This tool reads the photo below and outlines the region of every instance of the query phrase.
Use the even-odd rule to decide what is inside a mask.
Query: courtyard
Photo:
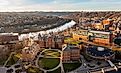
[[[39,67],[40,67],[46,70],[52,69],[59,65],[60,62],[59,59],[53,58],[43,58],[38,61]]]

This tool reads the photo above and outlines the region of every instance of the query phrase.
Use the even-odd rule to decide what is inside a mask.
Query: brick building
[[[37,38],[39,38],[38,42],[41,48],[62,48],[62,44],[64,43],[64,39],[63,36],[56,35],[52,36],[54,35],[49,36],[51,35],[41,35]]]
[[[16,43],[18,40],[18,33],[1,33],[0,36],[0,43]]]
[[[62,57],[63,62],[77,61],[80,59],[80,50],[77,46],[69,45],[65,45],[67,46],[63,47],[63,52],[62,50],[63,54],[63,59]]]
[[[29,46],[25,47],[22,51],[22,60],[25,61],[31,61],[35,59],[35,57],[39,51],[44,50],[38,46],[40,45],[34,42],[31,46]]]

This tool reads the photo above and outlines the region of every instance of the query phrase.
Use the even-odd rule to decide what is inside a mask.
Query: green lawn
[[[46,73],[61,73],[61,68],[59,66],[59,68],[53,71],[49,72]]]
[[[63,63],[63,65],[65,72],[69,72],[76,69],[81,66],[81,63]]]
[[[64,42],[72,44],[77,45],[81,42],[79,41],[74,41],[73,38],[67,38],[63,40],[65,41]]]
[[[4,65],[4,64],[7,59],[7,57],[0,59],[0,65]]]
[[[79,42],[80,44],[80,41],[76,41],[69,43],[72,44],[78,45]]]
[[[65,37],[64,42],[68,43],[73,41],[73,38],[66,38]]]
[[[35,67],[30,67],[27,69],[27,73],[44,73],[37,68]]]
[[[7,62],[7,66],[10,66],[16,63],[19,59],[20,58],[18,58],[13,54],[9,61]]]
[[[10,54],[11,53],[7,53],[6,55],[1,56],[0,61],[0,66],[4,65],[5,62],[8,58]]]
[[[44,55],[46,58],[46,56],[53,57],[60,57],[60,52],[53,50],[48,50],[43,53],[41,54]]]
[[[41,68],[46,69],[46,70],[56,68],[54,67],[58,66],[59,62],[60,64],[60,59],[50,58],[43,58],[41,59],[40,59],[38,63]]]

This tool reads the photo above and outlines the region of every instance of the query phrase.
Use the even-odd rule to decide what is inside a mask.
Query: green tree
[[[118,37],[114,39],[114,43],[118,45],[119,46],[121,46],[121,37]]]

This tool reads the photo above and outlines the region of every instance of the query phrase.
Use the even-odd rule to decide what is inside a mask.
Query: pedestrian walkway
[[[60,67],[61,67],[61,71],[64,73],[64,71],[62,63],[62,58],[61,60],[62,57],[62,52],[60,50],[56,49],[50,49],[52,48],[48,49],[49,50],[55,50],[59,52],[60,52],[61,56],[61,57],[54,57],[46,56],[46,57],[41,54],[46,51],[47,51],[47,49],[43,50],[39,55],[37,58],[35,63],[36,67],[43,71],[44,71],[44,73],[48,72],[49,71],[53,71],[59,68]],[[60,61],[59,65],[52,69],[46,70],[42,68],[39,67],[38,62],[38,61],[40,57],[49,58],[59,58],[60,60]]]

